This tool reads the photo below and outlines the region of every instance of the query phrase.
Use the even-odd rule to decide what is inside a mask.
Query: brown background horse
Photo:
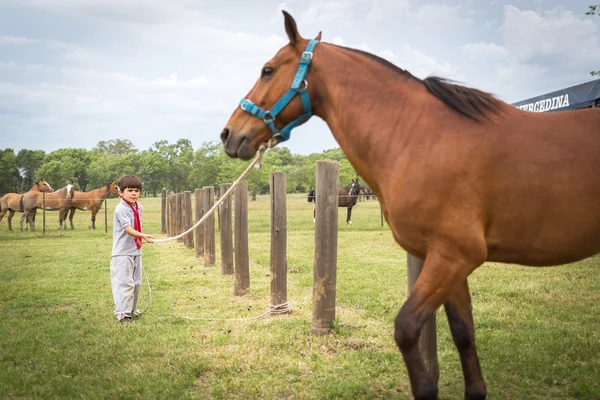
[[[339,189],[338,200],[338,207],[340,208],[344,207],[347,208],[347,218],[346,220],[347,224],[352,224],[351,217],[352,209],[356,204],[358,200],[359,195],[362,189],[358,179],[353,179],[351,183]],[[308,202],[316,202],[316,190],[310,190],[308,196]],[[313,212],[313,217],[316,218],[316,208]]]
[[[35,221],[36,211],[39,207],[49,211],[59,210],[59,229],[62,229],[62,224],[65,219],[70,208],[74,189],[73,185],[70,184],[52,193],[44,194],[40,192],[28,192],[22,197],[21,201],[23,212],[20,221],[20,227],[22,231],[24,229],[23,225],[26,220],[31,227],[31,231],[35,231]]]
[[[76,210],[90,211],[92,212],[90,225],[89,226],[90,229],[95,229],[95,222],[98,211],[100,210],[105,199],[110,194],[118,194],[117,182],[115,181],[109,184],[108,182],[105,186],[86,192],[81,192],[75,191],[69,214],[69,220],[71,229],[74,229],[73,218]]]
[[[423,324],[443,304],[460,358],[465,380],[465,399],[484,399],[486,390],[475,345],[475,335],[467,277],[486,261],[546,266],[573,262],[600,253],[600,110],[594,109],[545,113],[531,113],[512,107],[489,94],[432,77],[421,80],[387,61],[366,52],[320,42],[304,59],[311,59],[310,70],[305,78],[311,113],[325,120],[351,164],[376,194],[396,242],[408,252],[424,260],[424,266],[409,297],[396,316],[394,338],[405,362],[415,399],[438,399],[437,383],[427,370],[419,351],[418,341]],[[308,42],[300,36],[293,18],[284,12],[288,44],[266,63],[259,79],[246,98],[264,111],[270,109],[289,90]],[[228,156],[249,159],[274,135],[262,119],[241,108],[236,108],[221,135]],[[307,112],[296,95],[272,121],[280,129]]]
[[[24,195],[25,194],[7,193],[2,198],[0,201],[0,223],[6,212],[9,212],[9,216],[7,218],[8,226],[9,230],[12,230],[12,226],[11,222],[15,212],[23,212],[21,200]],[[52,192],[53,190],[51,186],[43,179],[39,179],[32,187],[29,192]]]

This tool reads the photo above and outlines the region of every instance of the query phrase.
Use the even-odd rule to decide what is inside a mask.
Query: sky
[[[420,78],[435,74],[496,95],[499,99],[511,103],[592,80],[589,71],[600,69],[600,16],[584,15],[593,0],[281,0],[239,1],[191,0],[0,0],[0,148],[39,149],[49,152],[66,147],[91,149],[100,141],[127,139],[143,151],[159,140],[189,139],[196,150],[205,142],[219,141],[219,135],[238,103],[256,82],[263,66],[287,41],[281,9],[293,15],[303,38],[314,38],[322,30],[322,41],[373,52]],[[293,130],[291,139],[283,145],[293,153],[305,155],[339,147],[323,121],[314,116],[309,122]]]

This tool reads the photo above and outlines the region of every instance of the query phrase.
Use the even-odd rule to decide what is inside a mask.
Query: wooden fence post
[[[184,216],[184,226],[183,230],[186,231],[191,228],[193,224],[192,209],[191,191],[184,191],[183,201],[184,207],[183,206]],[[184,236],[184,243],[187,248],[194,248],[194,241],[193,232]]]
[[[270,267],[271,313],[273,314],[287,305],[287,225],[286,202],[286,177],[284,173],[280,172],[273,172],[269,174],[271,209],[271,240]]]
[[[105,218],[105,233],[109,232],[108,231],[107,227],[108,223],[107,208],[107,200],[106,196],[104,200]]]
[[[214,266],[215,262],[215,217],[214,213],[208,216],[204,224],[204,254],[205,266]],[[204,202],[205,212],[208,212],[214,203],[214,187],[210,186],[204,188]]]
[[[171,237],[176,236],[176,195],[174,194],[169,197],[168,205],[169,207],[169,236]]]
[[[235,241],[234,243],[235,249],[234,253],[235,257],[235,296],[242,296],[246,294],[250,287],[249,264],[248,241],[248,182],[242,179],[235,190],[235,207],[234,230]]]
[[[42,196],[43,200],[42,202],[43,216],[43,236],[45,236],[46,228],[46,215],[45,196],[45,192],[42,192]],[[31,229],[34,225],[35,224],[30,224],[30,229],[33,231],[33,229]],[[35,217],[35,209],[33,209],[33,217]],[[26,218],[29,219],[29,218],[30,217]],[[27,221],[24,222],[27,223]]]
[[[167,236],[170,236],[170,206],[169,202],[170,196],[167,195],[165,203],[166,223],[166,229],[165,234],[166,232]]]
[[[221,271],[223,275],[231,275],[234,273],[233,266],[233,252],[232,229],[232,198],[230,194],[219,207],[219,225],[221,249]],[[224,195],[231,186],[231,184],[221,184],[219,188],[220,196]]]
[[[176,209],[175,207],[176,225],[176,236],[180,234],[182,231],[182,209],[183,211],[182,204],[182,193],[181,192],[175,194],[175,201]],[[176,240],[181,243],[184,239],[180,238]]]
[[[167,193],[165,188],[164,187],[161,191],[161,233],[167,233],[167,208],[166,210]]]
[[[336,296],[336,275],[338,231],[338,194],[339,180],[338,175],[339,167],[337,163],[325,161],[316,161],[316,192],[315,239],[313,297],[313,309],[312,332],[317,335],[324,335],[330,332],[335,318]]]
[[[195,258],[204,258],[204,223],[196,227],[194,232],[195,236]],[[194,190],[195,208],[195,221],[197,222],[203,217],[204,213],[204,204],[203,189],[198,188]]]
[[[439,368],[437,356],[436,320],[436,312],[424,323],[419,340],[420,352],[428,371],[436,382],[437,383],[439,379]],[[423,267],[423,261],[409,253],[407,256],[408,276],[408,290],[409,296],[412,291],[414,285]]]

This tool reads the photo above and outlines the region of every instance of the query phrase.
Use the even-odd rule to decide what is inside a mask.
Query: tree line
[[[63,148],[47,153],[42,150],[21,149],[17,153],[9,148],[0,151],[0,195],[11,192],[20,193],[29,190],[36,180],[43,178],[55,189],[63,187],[70,180],[78,191],[88,191],[102,186],[127,174],[137,174],[143,181],[145,195],[155,196],[165,187],[170,193],[234,182],[248,166],[248,162],[230,158],[224,153],[221,142],[206,142],[195,150],[188,139],[180,139],[174,143],[164,140],[156,142],[147,150],[138,150],[130,140],[117,139],[100,142],[92,149],[74,148]],[[335,161],[339,163],[340,185],[348,184],[357,174],[341,150],[333,149],[305,156],[291,153],[288,148],[278,147],[265,152],[261,169],[254,169],[247,177],[250,191],[260,194],[269,193],[269,172],[285,172],[288,193],[306,192],[315,186],[316,161],[321,160]]]

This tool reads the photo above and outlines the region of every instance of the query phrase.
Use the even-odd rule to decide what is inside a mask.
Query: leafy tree
[[[31,150],[21,149],[16,156],[16,162],[22,178],[23,187],[28,189],[36,182],[35,173],[44,163],[46,153],[42,150]]]
[[[36,171],[36,176],[44,176],[47,181],[55,188],[62,188],[65,184],[67,180],[72,181],[79,190],[85,191],[88,184],[88,179],[87,172],[91,157],[88,150],[79,148],[63,148],[50,153],[46,155],[44,165]]]
[[[23,189],[20,180],[21,182],[15,154],[13,149],[6,148],[8,149],[0,150],[0,196],[10,192],[22,192],[23,190],[27,190],[30,188]]]
[[[105,154],[104,156],[96,158],[88,167],[88,173],[91,189],[99,188],[109,182],[117,180],[124,175],[134,173],[136,172],[133,165],[134,159],[112,154]]]
[[[191,143],[188,139],[180,139],[174,144],[170,145],[168,141],[164,140],[154,143],[150,150],[159,153],[167,162],[169,166],[167,176],[167,180],[166,184],[168,189],[178,192],[192,189],[188,181],[192,168],[192,164],[194,157],[194,152]]]
[[[201,188],[205,186],[216,186],[221,183],[226,183],[219,181],[219,173],[223,164],[229,162],[229,159],[224,152],[220,143],[212,141],[214,142],[203,143],[200,149],[195,152],[191,170],[188,179],[190,185],[190,189]]]
[[[167,179],[169,166],[166,160],[160,156],[160,154],[155,151],[148,150],[141,153],[139,159],[139,168],[137,168],[137,174],[142,180],[144,187],[144,191],[147,193],[151,193],[154,197],[162,189]]]
[[[102,153],[116,155],[125,155],[139,152],[138,150],[130,140],[124,139],[115,139],[117,140],[100,141],[94,149]]]

